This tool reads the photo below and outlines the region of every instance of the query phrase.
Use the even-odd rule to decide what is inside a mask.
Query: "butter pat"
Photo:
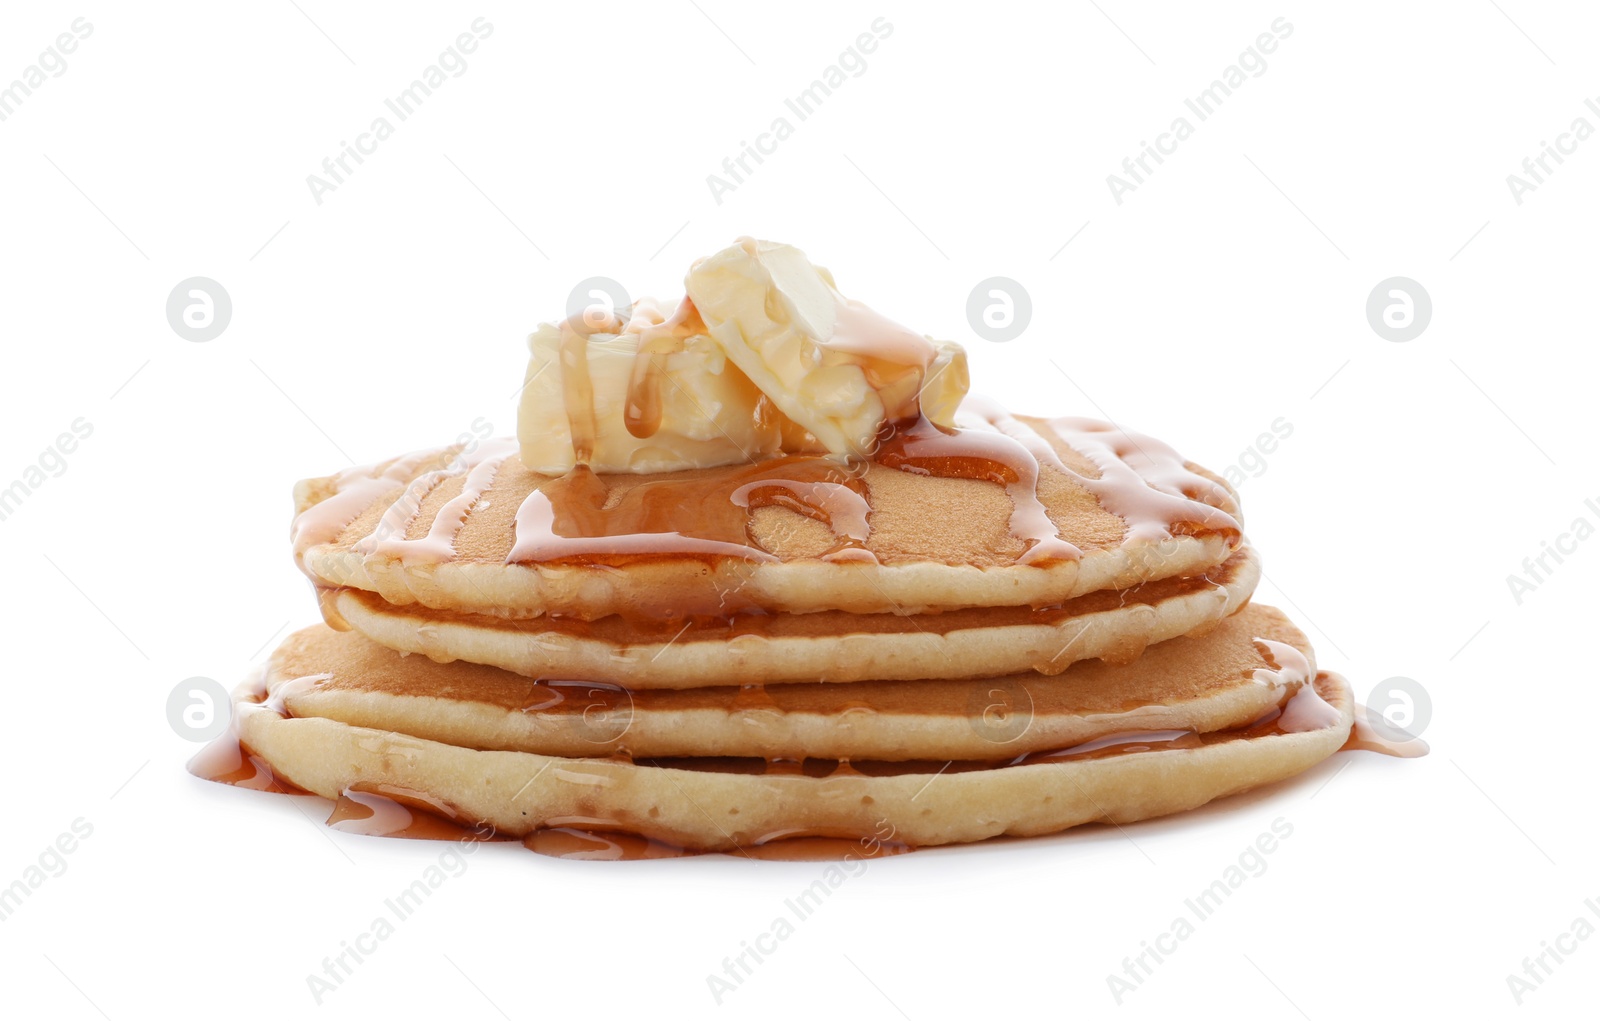
[[[562,323],[541,325],[529,338],[531,356],[520,401],[518,433],[523,465],[542,474],[563,474],[581,463],[598,472],[656,473],[750,462],[783,454],[825,454],[870,459],[896,427],[923,417],[950,427],[969,384],[965,352],[958,344],[932,341],[840,294],[829,274],[792,246],[742,239],[739,243],[694,264],[686,280],[688,296],[669,317],[648,299],[637,302],[626,321],[595,308]]]
[[[776,422],[759,422],[762,395],[708,336],[694,334],[683,341],[682,350],[662,355],[663,378],[659,381],[660,423],[648,437],[633,436],[626,425],[630,380],[644,326],[659,316],[641,316],[616,333],[595,333],[575,349],[585,353],[592,396],[592,454],[588,462],[595,471],[653,473],[746,462],[780,452],[781,432]],[[520,403],[518,434],[523,464],[538,473],[560,475],[572,469],[576,462],[564,367],[561,363],[562,329],[558,324],[542,324],[529,338],[531,357]],[[575,408],[580,431],[585,428],[586,408]]]
[[[935,343],[839,294],[831,275],[792,246],[746,239],[699,262],[690,271],[685,285],[711,336],[729,358],[794,424],[811,433],[828,452],[869,458],[894,424],[925,414],[938,424],[949,425],[968,384],[965,352],[956,344]]]

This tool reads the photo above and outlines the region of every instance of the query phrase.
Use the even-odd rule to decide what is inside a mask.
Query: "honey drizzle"
[[[552,826],[535,830],[523,839],[524,846],[531,851],[550,857],[578,860],[644,860],[690,856],[698,853],[679,846],[628,832],[576,826]]]
[[[732,470],[721,478],[661,479],[641,484],[625,493],[616,507],[603,509],[608,487],[584,466],[531,492],[517,513],[516,540],[507,562],[520,563],[606,557],[628,559],[669,554],[771,560],[748,536],[748,515],[727,512],[779,505],[830,525],[841,542],[824,554],[829,560],[868,559],[870,505],[864,481],[837,461],[812,455],[791,455]],[[1174,450],[1151,439],[1129,437],[1145,466],[1143,472],[1133,465],[1134,452],[1115,449],[1097,435],[1109,428],[1079,420],[1058,420],[1051,424],[1063,440],[1101,468],[1098,480],[1071,471],[1045,439],[999,408],[980,399],[968,399],[988,428],[943,429],[923,417],[899,425],[875,453],[875,462],[887,468],[940,477],[984,480],[1003,487],[1013,503],[1010,532],[1026,546],[1018,563],[1036,565],[1081,559],[1082,551],[1062,538],[1038,495],[1040,464],[1050,464],[1088,489],[1106,509],[1127,521],[1125,542],[1163,540],[1182,530],[1215,529],[1241,535],[1237,518],[1198,499],[1203,494],[1233,507],[1231,498],[1220,486],[1189,470]],[[639,421],[647,426],[650,397],[637,398]],[[636,377],[648,390],[650,374]],[[766,500],[750,499],[750,493],[765,493]]]
[[[828,525],[839,541],[823,555],[825,559],[875,561],[868,549],[871,507],[861,465],[803,453],[724,470],[719,476],[664,477],[644,482],[625,492],[615,507],[605,508],[609,486],[584,464],[532,490],[517,511],[514,544],[506,562],[621,561],[670,555],[773,561],[748,535],[749,512],[767,506],[781,506]],[[901,425],[878,450],[875,461],[884,467],[945,478],[978,479],[1002,486],[1012,501],[1011,533],[1026,545],[1018,563],[1035,565],[1082,558],[1080,549],[1061,538],[1038,495],[1040,464],[1048,464],[1069,475],[1129,524],[1126,540],[1165,538],[1187,528],[1215,528],[1238,534],[1238,519],[1188,493],[1228,498],[1214,483],[1187,469],[1173,450],[1150,439],[1129,439],[1145,452],[1143,472],[1097,436],[1108,428],[1072,419],[1051,424],[1064,441],[1100,466],[1103,476],[1096,480],[1072,471],[1043,438],[1016,419],[979,398],[968,403],[990,428],[945,429],[923,418]],[[452,466],[411,477],[437,451],[408,455],[374,477],[356,469],[339,476],[337,492],[298,515],[294,530],[297,555],[319,542],[331,541],[382,494],[399,491],[373,531],[356,545],[357,553],[395,555],[407,563],[448,561],[455,553],[453,541],[515,447],[512,439],[493,440]],[[422,538],[404,539],[427,494],[446,478],[467,472],[462,492],[442,506]],[[664,324],[681,333],[685,314],[682,309]],[[652,399],[641,397],[639,407],[647,411]],[[641,389],[652,386],[647,372]]]
[[[750,512],[768,506],[782,507],[827,524],[838,540],[823,556],[824,560],[876,562],[868,547],[871,509],[863,464],[812,454],[787,455],[721,471],[718,475],[675,473],[632,486],[609,508],[610,486],[588,467],[594,438],[594,405],[587,364],[588,337],[605,330],[625,329],[618,317],[591,309],[562,323],[561,372],[577,467],[565,475],[544,481],[528,494],[516,512],[514,541],[507,563],[554,562],[620,563],[672,555],[774,562],[749,536]],[[1025,545],[1018,563],[1036,565],[1081,559],[1082,551],[1061,537],[1039,495],[1040,472],[1046,464],[1075,481],[1127,524],[1124,544],[1210,529],[1240,536],[1238,518],[1201,498],[1235,508],[1225,488],[1191,470],[1173,449],[1152,439],[1125,433],[1121,449],[1105,440],[1112,427],[1082,419],[1056,419],[1049,426],[1061,440],[1099,467],[1099,479],[1071,470],[1045,438],[991,402],[971,396],[962,411],[982,424],[946,429],[921,416],[898,422],[873,456],[882,467],[944,478],[977,479],[1003,487],[1013,504],[1009,531]],[[380,497],[399,491],[371,534],[355,545],[358,553],[396,555],[405,563],[446,561],[455,555],[454,540],[514,449],[514,440],[494,440],[450,467],[414,476],[437,451],[408,455],[374,477],[369,469],[352,469],[335,479],[335,493],[298,515],[294,529],[297,558],[312,545],[333,540]],[[705,328],[687,297],[669,318],[643,302],[625,328],[641,334],[627,400],[628,427],[636,436],[647,436],[660,427],[662,359]],[[421,539],[404,538],[433,487],[468,470],[462,492],[442,507]],[[873,313],[851,306],[846,338],[865,329],[893,329],[922,344],[926,342]],[[865,342],[851,338],[838,349],[873,373]]]
[[[401,540],[421,510],[423,502],[431,491],[453,473],[447,469],[437,469],[418,476],[405,486],[396,500],[384,511],[372,532],[353,545],[353,551],[366,556],[381,549],[388,551],[394,543]]]
[[[1062,538],[1038,496],[1040,461],[1026,446],[1004,432],[973,429],[942,429],[924,417],[895,432],[878,451],[876,461],[887,468],[944,478],[978,479],[1003,486],[1014,505],[1009,525],[1012,535],[1025,543],[1025,550],[1018,563],[1028,564],[1081,559],[1082,551]]]
[[[777,558],[756,546],[749,534],[750,512],[767,506],[785,507],[830,526],[840,541],[830,553],[844,557],[865,555],[868,503],[866,485],[835,460],[809,456],[789,456],[722,470],[715,476],[655,478],[630,487],[610,507],[607,482],[584,465],[545,483],[528,495],[516,513],[514,542],[507,563],[649,558],[669,554],[714,558],[729,557],[770,562]]]
[[[1304,657],[1291,647],[1266,641],[1267,648],[1282,666],[1273,668],[1291,694],[1285,703],[1246,725],[1202,734],[1191,730],[1139,731],[1103,736],[1069,748],[1024,754],[1006,762],[957,761],[773,760],[730,757],[612,758],[646,767],[732,772],[810,782],[849,782],[870,777],[971,772],[1040,764],[1095,760],[1123,755],[1198,748],[1235,741],[1303,733],[1305,712],[1294,709],[1301,697],[1331,708],[1312,683],[1296,679]],[[369,835],[458,840],[507,839],[437,798],[405,788],[360,781],[345,790],[333,806],[327,823],[334,828]],[[673,857],[704,853],[640,834],[625,825],[603,819],[561,818],[523,838],[524,846],[544,855],[580,859],[621,860]],[[879,857],[917,849],[884,833],[857,835],[786,830],[767,834],[729,854],[780,860],[830,860]],[[206,780],[287,794],[307,793],[273,773],[270,766],[239,743],[235,728],[192,758],[188,771]],[[1397,743],[1361,732],[1359,723],[1342,749],[1372,750],[1400,758],[1427,754],[1427,746],[1419,740]],[[324,674],[295,679],[268,694],[259,674],[254,700],[238,704],[239,711],[273,711],[290,718],[284,687],[315,684]],[[1315,680],[1333,678],[1324,671]]]
[[[564,405],[568,420],[570,437],[576,465],[583,466],[591,462],[597,432],[593,390],[588,361],[588,338],[598,333],[614,334],[620,332],[624,325],[615,313],[598,306],[590,306],[579,313],[569,317],[559,325],[560,337],[558,356]]]
[[[456,555],[454,543],[470,512],[492,485],[504,463],[516,450],[516,442],[506,437],[487,441],[469,457],[463,458],[451,468],[425,474],[421,479],[439,476],[427,489],[431,489],[445,478],[466,474],[461,492],[443,505],[434,516],[425,535],[416,539],[405,539],[405,535],[421,510],[426,491],[414,495],[409,488],[384,516],[371,534],[353,547],[359,553],[397,556],[403,563],[441,563]],[[397,515],[390,521],[390,513]]]
[[[416,452],[397,459],[383,472],[372,476],[373,466],[348,469],[334,478],[334,493],[297,513],[291,528],[291,538],[297,563],[302,560],[305,552],[314,546],[332,542],[359,516],[381,498],[394,491],[403,490],[421,465],[440,454],[439,450]]]
[[[818,343],[822,365],[849,364],[860,369],[867,382],[882,403],[886,423],[912,422],[921,417],[920,397],[938,355],[934,345],[926,338],[858,301],[845,298],[830,284],[834,299],[835,325],[833,337]]]
[[[1091,461],[1101,473],[1098,479],[1081,474],[1066,464],[1047,440],[996,403],[983,397],[969,397],[962,408],[979,416],[992,427],[1022,444],[1040,461],[1064,473],[1095,496],[1105,509],[1123,518],[1128,526],[1125,544],[1140,540],[1162,540],[1172,537],[1176,531],[1217,530],[1236,537],[1242,535],[1236,503],[1224,487],[1191,470],[1178,452],[1163,442],[1087,418],[1059,418],[1050,420],[1046,426],[1065,444]],[[1120,450],[1105,439],[1115,433],[1127,441]],[[1218,503],[1220,507],[1201,499],[1202,495]]]
[[[596,334],[619,336],[631,332],[639,335],[624,404],[624,423],[630,434],[638,438],[649,438],[659,430],[662,420],[662,381],[665,374],[664,358],[683,349],[686,340],[706,330],[694,305],[686,296],[670,317],[663,317],[653,300],[643,298],[635,305],[627,322],[599,306],[592,306],[560,323],[559,357],[563,394],[575,464],[583,467],[593,460],[597,431],[595,401],[588,363],[588,342]]]
[[[783,507],[827,525],[839,539],[836,545],[822,555],[820,559],[837,561],[852,560],[876,563],[877,559],[865,546],[870,531],[869,518],[872,509],[865,495],[865,484],[858,479],[850,479],[842,470],[838,476],[846,481],[815,480],[802,482],[791,479],[765,479],[747,483],[732,492],[729,498],[735,507],[748,510],[766,506]]]
[[[1307,733],[1338,725],[1340,712],[1322,697],[1316,683],[1336,676],[1322,670],[1317,676],[1286,687],[1287,700],[1247,725],[1204,733],[1188,730],[1133,733],[1103,737],[1062,751],[1029,753],[1011,761],[1011,765],[1082,760],[1161,749],[1172,750],[1203,747],[1235,741]],[[1303,662],[1305,658],[1290,646],[1281,646]],[[1372,750],[1402,757],[1398,752],[1373,747]],[[1295,668],[1291,667],[1283,673],[1292,682]],[[1318,718],[1328,720],[1323,726],[1313,725]],[[1264,642],[1270,647],[1279,647],[1282,643]],[[1348,740],[1340,750],[1354,747]]]
[[[666,356],[682,351],[688,338],[705,332],[705,327],[694,304],[685,296],[672,316],[663,319],[653,302],[642,301],[635,307],[635,317],[627,326],[627,331],[640,333],[640,337],[631,370],[624,410],[624,424],[630,434],[641,439],[654,436],[662,424],[663,408],[662,389]]]
[[[810,336],[811,330],[803,328],[800,357],[812,370],[826,370],[848,365],[857,368],[882,407],[885,423],[912,422],[920,415],[920,398],[930,371],[938,358],[938,350],[932,341],[859,301],[843,297],[827,270],[817,271],[833,302],[832,332],[825,340]],[[766,296],[765,311],[768,318],[793,326],[794,312],[787,297],[774,287]],[[783,450],[791,451],[812,449],[814,438],[796,425],[792,428],[803,435],[791,437],[785,429]],[[851,456],[870,455],[874,436],[846,438]],[[740,236],[735,243],[759,264],[762,243],[751,236]],[[804,401],[798,394],[761,395],[781,411],[786,402],[792,410]],[[706,332],[702,319],[699,332]]]
[[[1257,668],[1253,679],[1280,692],[1280,716],[1278,726],[1285,733],[1298,733],[1319,730],[1335,725],[1340,718],[1340,711],[1322,698],[1314,684],[1309,660],[1299,649],[1285,643],[1257,637],[1254,641],[1263,658],[1267,660],[1270,668]]]
[[[845,298],[830,285],[835,297],[835,328],[833,336],[819,345],[827,350],[849,355],[867,362],[886,363],[911,370],[926,369],[935,359],[936,349],[928,339],[857,300]]]
[[[186,768],[192,775],[214,782],[248,789],[295,795],[305,795],[310,793],[277,775],[267,762],[244,746],[239,740],[236,714],[225,733],[206,745],[189,760]],[[260,668],[249,680],[252,690],[250,701],[242,705],[259,705],[267,700],[266,668]],[[234,712],[240,711],[236,705]]]
[[[1356,750],[1369,751],[1400,758],[1414,758],[1428,755],[1430,746],[1420,738],[1408,736],[1406,740],[1397,740],[1387,736],[1374,727],[1370,720],[1375,711],[1366,706],[1358,704],[1355,708],[1355,721],[1349,738],[1341,750]]]
[[[448,803],[424,793],[388,784],[360,781],[347,788],[333,804],[325,825],[337,830],[363,835],[416,839],[467,841],[507,840],[511,838],[499,836],[491,826],[471,823],[465,815]]]

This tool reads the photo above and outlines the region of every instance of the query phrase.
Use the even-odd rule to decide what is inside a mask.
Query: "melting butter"
[[[814,266],[798,248],[748,238],[695,264],[685,284],[712,337],[735,363],[791,420],[811,433],[831,453],[871,457],[894,425],[926,416],[948,427],[968,386],[965,353],[957,344],[932,341],[840,294],[827,270]]]
[[[925,418],[950,427],[969,384],[965,352],[958,344],[929,340],[839,293],[830,274],[791,246],[746,239],[693,265],[686,280],[687,297],[669,316],[653,301],[641,300],[625,319],[591,310],[558,324],[543,324],[529,337],[531,356],[519,411],[519,441],[524,464],[544,474],[562,474],[581,464],[600,472],[655,473],[750,462],[782,454],[818,454],[871,458],[898,425]]]

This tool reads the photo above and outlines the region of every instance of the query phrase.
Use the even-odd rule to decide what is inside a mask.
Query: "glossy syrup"
[[[1406,758],[1417,758],[1429,754],[1430,747],[1424,740],[1415,737],[1399,740],[1387,736],[1372,725],[1371,718],[1376,712],[1365,705],[1357,705],[1355,712],[1355,721],[1349,738],[1341,750],[1356,750],[1369,751],[1393,757]]]
[[[250,789],[297,795],[310,793],[279,776],[266,761],[245,747],[239,740],[236,715],[226,732],[203,747],[186,765],[191,774],[210,781]],[[269,702],[264,670],[256,673],[249,682],[254,688],[249,700],[286,717],[289,713],[280,700]]]
[[[526,496],[516,513],[514,542],[506,562],[604,564],[668,557],[774,560],[748,533],[752,513],[766,506],[781,506],[826,524],[837,538],[826,559],[870,562],[871,494],[865,481],[868,465],[949,479],[980,480],[1003,488],[1013,504],[1009,531],[1024,547],[1019,563],[1041,565],[1080,559],[1082,552],[1061,537],[1040,496],[1041,476],[1048,468],[1089,491],[1105,509],[1125,519],[1128,542],[1211,532],[1242,538],[1230,492],[1158,441],[1100,423],[1068,418],[1029,426],[989,401],[972,396],[962,407],[960,428],[940,427],[923,416],[916,401],[937,353],[932,343],[856,302],[836,298],[836,336],[817,347],[823,363],[858,367],[883,402],[886,416],[881,440],[862,459],[791,453],[741,467],[669,474],[619,488],[589,468],[598,427],[587,349],[592,336],[630,333],[639,336],[622,413],[628,432],[643,439],[661,427],[664,360],[707,329],[693,303],[686,297],[669,316],[643,300],[623,319],[614,311],[591,307],[561,323],[557,358],[576,467],[564,476],[544,480]],[[497,439],[463,456],[455,449],[412,455],[380,466],[351,470],[331,480],[332,492],[303,510],[294,527],[296,553],[333,540],[370,507],[388,501],[378,523],[354,548],[361,555],[394,555],[406,563],[438,563],[455,556],[454,538],[514,451],[514,441]],[[448,478],[465,474],[461,492],[437,511],[424,536],[405,538],[430,492]],[[815,449],[815,441],[763,397],[756,414],[768,427],[778,422],[788,449]],[[1069,446],[1095,467],[1077,472],[1056,451],[1054,440]]]
[[[1002,763],[968,761],[776,760],[730,757],[616,758],[643,767],[825,779],[959,773],[1042,764],[1104,759],[1124,755],[1199,748],[1234,741],[1308,732],[1305,723],[1333,709],[1310,679],[1296,680],[1289,665],[1283,703],[1245,726],[1205,733],[1184,730],[1132,732],[1110,735],[1067,748],[1027,754]],[[340,831],[374,836],[461,841],[513,840],[435,797],[398,786],[363,782],[346,789],[331,805],[327,825]],[[551,819],[551,824],[522,838],[525,848],[547,856],[583,860],[645,860],[702,854],[606,819]],[[789,831],[767,834],[727,854],[762,860],[822,861],[893,856],[917,849],[888,831],[870,834],[818,833]],[[287,794],[307,793],[275,772],[231,731],[198,753],[189,763],[189,772],[210,781]],[[1417,757],[1429,749],[1422,741],[1393,742],[1383,738],[1362,721],[1366,710],[1357,706],[1358,721],[1342,750],[1367,750],[1398,757]],[[256,700],[260,709],[289,715],[281,697],[266,701],[264,689]],[[1331,679],[1325,671],[1316,680]]]
[[[388,784],[361,782],[347,788],[334,803],[327,821],[329,827],[346,832],[365,835],[417,839],[483,841],[507,838],[497,836],[492,827],[471,822],[451,805],[424,793]]]
[[[712,477],[658,478],[631,485],[614,498],[607,478],[582,465],[532,491],[516,512],[514,544],[506,560],[512,563],[563,561],[593,564],[613,564],[674,555],[709,559],[734,558],[767,561],[776,559],[757,546],[748,533],[751,512],[766,507],[783,507],[823,523],[833,531],[837,540],[828,557],[874,559],[865,547],[870,509],[865,483],[840,462],[821,457],[788,456],[720,470]]]
[[[558,358],[576,468],[559,478],[544,479],[517,507],[509,563],[611,565],[664,557],[772,561],[750,534],[750,518],[763,507],[782,507],[818,522],[834,533],[827,559],[872,562],[869,462],[795,453],[736,467],[616,482],[590,469],[597,429],[587,353],[590,336],[631,330],[641,334],[624,408],[625,427],[636,437],[652,436],[661,426],[664,361],[705,326],[687,298],[670,317],[642,305],[626,324],[614,313],[591,310],[562,324]],[[1208,533],[1243,539],[1231,494],[1161,443],[1100,423],[1061,418],[1036,428],[979,399],[969,399],[963,410],[972,425],[945,429],[923,418],[915,402],[934,352],[925,340],[859,305],[840,301],[837,335],[820,357],[858,366],[884,400],[890,428],[868,459],[880,468],[949,479],[979,480],[1003,488],[1011,501],[1010,533],[1024,547],[1020,562],[1040,566],[1079,559],[1082,552],[1061,537],[1039,493],[1046,470],[1077,484],[1126,523],[1126,543]],[[507,440],[464,459],[438,450],[339,475],[330,492],[298,514],[294,528],[296,554],[338,538],[356,518],[388,500],[373,534],[356,551],[433,563],[453,557],[455,537],[512,452]],[[1269,679],[1284,695],[1275,709],[1245,727],[1213,733],[1175,731],[1122,734],[1055,751],[1030,753],[1007,764],[686,758],[643,760],[638,765],[818,779],[967,771],[1104,758],[1306,732],[1327,726],[1335,712],[1294,657],[1273,648]],[[450,806],[400,787],[358,784],[333,802],[328,824],[349,833],[432,839],[495,839]],[[604,819],[558,820],[522,840],[542,855],[588,860],[635,860],[693,853]],[[889,835],[788,833],[766,835],[737,852],[753,858],[828,859],[896,854],[913,849]],[[229,733],[193,758],[189,770],[205,779],[263,790],[300,792]],[[432,489],[455,475],[465,475],[461,494],[440,508],[424,537],[405,539]],[[1410,755],[1359,720],[1345,747]],[[740,694],[753,712],[768,710],[769,694],[753,687]],[[1091,463],[1093,471],[1076,471],[1057,451],[1057,440]],[[283,690],[268,702],[263,691],[255,710],[289,714]],[[787,423],[779,409],[764,400],[757,416]]]

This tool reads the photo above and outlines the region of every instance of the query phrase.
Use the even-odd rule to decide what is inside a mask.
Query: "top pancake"
[[[650,475],[596,475],[581,468],[557,479],[527,470],[508,439],[424,452],[298,484],[294,536],[297,558],[319,585],[374,591],[391,603],[515,617],[561,614],[591,620],[614,614],[658,618],[750,612],[915,613],[975,606],[1051,606],[1090,592],[1205,571],[1224,561],[1243,538],[1237,503],[1226,484],[1157,441],[1087,420],[1018,418],[971,398],[952,433],[923,424],[889,439],[871,463],[795,456],[737,466]]]

